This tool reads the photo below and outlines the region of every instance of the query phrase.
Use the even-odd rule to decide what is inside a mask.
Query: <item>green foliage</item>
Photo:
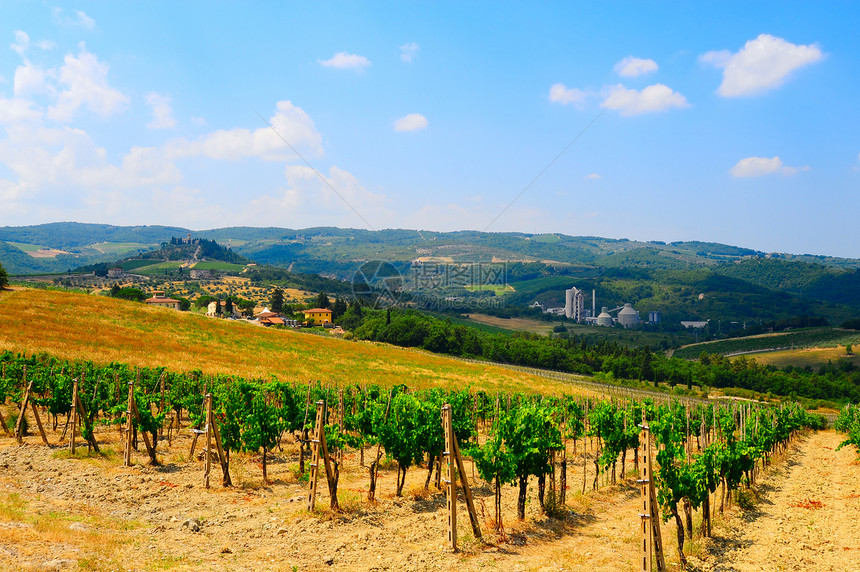
[[[0,289],[1,289],[5,288],[8,284],[8,275],[6,271],[3,267],[1,263],[0,266]]]
[[[840,412],[834,425],[835,430],[846,433],[846,439],[839,444],[839,449],[847,445],[853,445],[860,457],[860,406],[854,405],[846,405]]]
[[[277,287],[272,290],[270,295],[269,308],[272,312],[279,313],[283,312],[284,306],[284,292],[281,288]]]
[[[112,288],[111,295],[116,298],[133,301],[142,302],[147,299],[147,295],[142,290],[135,288],[127,287],[125,288],[119,288],[115,295]]]

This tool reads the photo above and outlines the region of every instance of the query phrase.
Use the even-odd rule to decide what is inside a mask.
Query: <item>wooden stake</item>
[[[75,379],[73,386],[73,393],[71,407],[71,421],[69,447],[70,454],[75,456],[76,450],[76,438],[77,416],[77,405],[79,388],[77,379]]]
[[[445,436],[445,452],[443,453],[445,469],[446,497],[446,502],[448,510],[448,543],[452,550],[457,551],[456,487],[453,462],[452,458],[454,450],[454,438],[451,415],[450,405],[447,404],[442,407],[442,420]]]
[[[212,427],[212,397],[211,393],[207,393],[205,397],[205,407],[206,423],[205,430],[206,440],[204,474],[204,488],[208,489],[210,485],[209,483],[211,468]]]
[[[0,412],[0,425],[2,425],[3,429],[7,436],[12,437],[12,433],[10,431],[2,414],[2,412]]]
[[[456,436],[452,428],[451,434],[457,468],[466,501],[472,527],[475,538],[481,538],[482,536],[480,525],[474,503],[472,494],[467,479]],[[453,422],[451,421],[449,408],[449,423]]]
[[[640,435],[641,466],[643,467],[641,477],[637,482],[641,488],[641,496],[642,502],[640,515],[640,572],[651,572],[653,556],[652,530],[649,522],[652,517],[652,512],[650,490],[651,471],[650,460],[650,448],[648,444],[650,440],[649,429],[645,423],[644,412]]]
[[[330,508],[333,510],[338,510],[339,506],[337,498],[337,489],[326,440],[325,435],[324,426],[318,431],[320,444],[319,444],[324,462],[330,497]],[[326,406],[323,400],[317,402],[318,411],[321,407],[323,411],[323,419],[325,415]]]
[[[324,407],[319,404],[324,404],[323,400],[317,403],[317,410],[316,421],[314,431],[314,437],[311,441],[312,460],[310,466],[311,467],[307,506],[310,513],[314,510],[319,470],[320,444],[324,436],[323,424],[324,420]]]
[[[26,364],[23,367],[23,382],[27,385],[22,402],[16,426],[15,433],[16,439],[19,444],[23,444],[23,425],[26,412],[26,408],[29,401],[29,396],[33,383],[33,379],[27,384],[26,377]]]
[[[99,454],[100,451],[96,441],[93,432],[86,410],[80,398],[80,394],[78,392],[74,407],[77,407],[80,418],[83,419],[84,427],[87,435],[86,439],[90,448]]]
[[[130,381],[128,384],[128,396],[126,416],[126,423],[125,436],[126,440],[125,445],[124,466],[131,466],[132,437],[133,425],[133,413],[132,413],[134,405],[134,381]]]
[[[220,463],[222,470],[222,487],[229,487],[233,485],[229,474],[229,465],[223,448],[219,430],[217,424],[214,419],[214,415],[213,414],[212,422],[212,426]]]
[[[651,449],[650,427],[645,424],[645,418],[643,413],[642,431],[640,435],[642,455],[642,478],[637,481],[641,486],[642,501],[641,524],[641,572],[652,572],[652,557],[656,555],[657,571],[662,572],[666,571],[663,549],[659,510],[653,476],[653,467]]]
[[[31,401],[30,403],[36,423],[40,433],[42,439],[45,445],[50,445],[48,440],[39,415],[35,402]]]

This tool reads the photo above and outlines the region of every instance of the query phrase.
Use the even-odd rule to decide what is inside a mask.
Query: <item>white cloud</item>
[[[394,121],[394,130],[399,132],[406,131],[415,131],[423,129],[428,126],[428,120],[423,115],[416,113],[411,113]]]
[[[555,103],[559,103],[564,105],[571,104],[580,109],[583,108],[587,98],[592,94],[587,91],[581,90],[577,88],[567,88],[563,83],[557,83],[551,86],[549,96],[549,100]]]
[[[28,49],[30,40],[28,34],[22,31],[18,30],[14,32],[15,41],[10,46],[11,49],[23,57],[24,52]]]
[[[18,123],[28,121],[32,121],[41,119],[43,114],[41,110],[32,108],[34,105],[32,101],[18,98],[6,99],[0,98],[0,123]]]
[[[64,65],[60,68],[59,81],[65,88],[60,94],[55,105],[48,109],[48,118],[60,121],[70,121],[80,107],[84,106],[104,119],[125,107],[129,100],[127,96],[109,85],[107,77],[109,66],[99,61],[96,56],[86,51],[83,41],[79,45],[80,52],[77,57],[72,54],[67,54],[64,59]]]
[[[350,54],[346,52],[339,52],[328,60],[318,62],[323,66],[339,69],[352,69],[360,71],[372,64],[366,57],[355,54]]]
[[[400,46],[400,51],[401,53],[400,58],[402,62],[408,63],[412,63],[420,48],[418,44],[414,42],[410,42]]]
[[[627,56],[616,64],[613,69],[619,75],[623,77],[636,77],[659,70],[655,60],[638,58],[631,56]]]
[[[817,45],[795,45],[783,39],[766,34],[762,34],[753,40],[747,41],[744,47],[734,55],[725,50],[708,52],[700,56],[700,61],[723,69],[723,80],[718,90],[719,94],[725,97],[756,95],[779,87],[784,84],[791,72],[804,66],[817,62],[823,58],[823,54]]]
[[[80,10],[75,10],[73,15],[66,15],[62,9],[58,7],[52,8],[52,15],[56,23],[62,26],[75,27],[80,27],[89,30],[93,30],[95,27],[95,21],[84,12]]]
[[[189,119],[193,125],[200,126],[206,126],[207,122],[205,118],[197,116],[193,116]]]
[[[284,172],[288,187],[275,193],[263,195],[249,201],[248,205],[238,217],[242,221],[248,221],[255,225],[283,225],[290,224],[312,226],[316,225],[356,227],[362,227],[368,224],[375,226],[374,221],[390,221],[395,214],[387,207],[388,197],[367,190],[354,175],[336,166],[330,167],[328,175],[323,175],[325,182],[309,167],[302,165],[288,165]],[[338,191],[333,192],[331,186]]]
[[[34,94],[43,94],[54,95],[57,90],[46,80],[54,75],[53,70],[46,71],[33,64],[32,62],[25,60],[24,64],[17,67],[14,78],[14,94],[18,97]]]
[[[167,144],[167,152],[170,157],[203,156],[213,159],[230,160],[237,160],[244,157],[256,157],[272,161],[282,161],[295,158],[295,154],[281,138],[285,139],[295,148],[318,155],[322,155],[321,136],[317,131],[313,121],[305,111],[286,100],[278,102],[276,113],[268,120],[274,130],[267,125],[252,131],[247,129],[239,128],[211,132],[193,141],[182,139],[175,140]]]
[[[151,129],[155,129],[172,128],[176,126],[176,120],[172,117],[171,99],[169,95],[157,94],[159,93],[151,92],[146,95],[146,102],[152,109],[152,119],[147,127]]]
[[[46,40],[43,39],[36,43],[37,47],[41,49],[42,50],[47,51],[52,50],[55,46],[55,45],[52,41]]]
[[[795,167],[784,165],[782,161],[777,155],[772,158],[758,157],[749,157],[741,160],[730,170],[730,174],[734,177],[739,178],[756,177],[773,174],[779,174],[785,176],[792,176],[799,172],[809,170],[809,166]]]
[[[596,173],[592,173],[584,177],[585,179],[590,180],[594,180],[602,178],[600,177],[602,176]]]
[[[662,84],[655,84],[647,87],[642,90],[628,89],[619,84],[608,88],[608,94],[600,106],[609,109],[618,110],[624,116],[632,116],[647,113],[664,111],[671,108],[685,108],[690,106],[683,95]]]

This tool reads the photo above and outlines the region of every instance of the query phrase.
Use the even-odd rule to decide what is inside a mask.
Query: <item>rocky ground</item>
[[[316,511],[306,512],[307,484],[299,481],[297,447],[291,442],[269,459],[269,484],[262,481],[260,456],[234,455],[230,467],[235,487],[221,488],[219,467],[213,467],[211,489],[203,488],[203,461],[189,455],[191,438],[187,431],[171,443],[159,442],[160,467],[148,466],[144,448],[133,454],[133,467],[122,466],[122,446],[115,428],[97,433],[103,455],[88,454],[85,444],[73,458],[66,447],[43,445],[38,437],[29,436],[22,447],[9,437],[0,436],[0,570],[426,570],[430,569],[571,570],[635,570],[639,535],[639,494],[633,479],[581,495],[583,477],[580,459],[568,475],[568,506],[553,519],[543,515],[531,489],[525,522],[515,520],[515,488],[504,487],[505,535],[490,534],[493,501],[491,488],[478,480],[473,489],[485,532],[483,540],[474,540],[462,501],[459,516],[460,551],[453,553],[446,545],[445,495],[432,488],[424,490],[426,469],[409,469],[403,498],[394,496],[396,466],[385,466],[379,477],[377,503],[365,501],[368,477],[356,451],[345,456],[340,483],[341,513],[329,512],[325,480],[321,479]],[[807,569],[826,570],[860,569],[860,509],[859,468],[848,449],[835,453],[838,435],[825,431],[804,440],[764,483],[760,508],[718,521],[714,540],[692,544],[694,567],[711,571]],[[677,569],[672,525],[663,528],[670,569]],[[49,432],[49,441],[59,443],[60,432]],[[764,561],[775,563],[773,568],[762,568]],[[586,474],[589,490],[593,476]]]

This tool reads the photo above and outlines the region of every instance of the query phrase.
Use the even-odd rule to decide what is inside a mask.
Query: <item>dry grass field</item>
[[[475,322],[510,330],[516,330],[545,335],[552,331],[553,324],[548,322],[527,318],[501,318],[484,314],[468,314],[469,319]]]
[[[470,363],[421,351],[365,342],[350,341],[288,330],[271,330],[244,322],[215,319],[188,312],[183,313],[100,296],[54,291],[21,289],[0,293],[0,349],[24,353],[45,352],[65,359],[94,361],[98,363],[121,362],[136,366],[163,366],[174,371],[200,370],[211,374],[218,373],[266,379],[273,375],[283,380],[378,384],[385,386],[403,383],[413,387],[472,387],[492,391],[582,392],[568,384],[487,364]]]
[[[746,354],[750,358],[754,358],[758,363],[766,365],[773,365],[780,368],[790,365],[802,368],[808,366],[816,369],[830,362],[836,363],[840,359],[850,360],[855,366],[860,366],[860,357],[855,353],[849,356],[845,352],[844,346],[822,348],[808,348],[791,350]]]

